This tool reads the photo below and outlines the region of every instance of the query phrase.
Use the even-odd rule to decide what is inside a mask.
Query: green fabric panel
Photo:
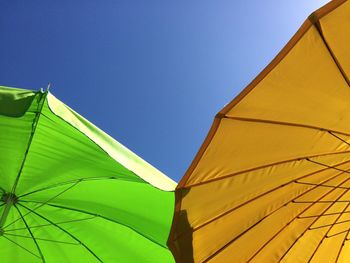
[[[30,149],[17,189],[18,196],[35,188],[73,180],[77,180],[91,178],[104,178],[113,177],[128,181],[143,182],[141,178],[128,170],[106,154],[103,150],[81,132],[52,113],[45,101]]]
[[[10,225],[5,225],[4,228],[5,234],[0,238],[1,256],[1,262],[23,262],[36,263],[41,262],[35,244],[31,238],[23,238],[18,235],[24,234],[12,231],[6,232],[10,229],[14,229],[21,228],[25,227],[25,226],[22,220],[16,220],[20,217],[17,211],[14,207],[10,211],[8,218],[8,222],[13,223]],[[24,235],[29,236],[27,229]]]
[[[1,187],[7,191],[10,191],[22,163],[32,130],[33,121],[38,110],[39,102],[38,100],[42,94],[34,94],[34,100],[33,97],[33,92],[26,92],[22,90],[9,88],[0,87],[0,153],[0,175]],[[18,100],[15,98],[21,98],[24,94],[29,95],[31,104],[25,106],[28,107],[27,111],[20,117],[16,116],[16,118],[7,116],[9,114],[3,115],[1,114],[9,111],[14,107],[9,107],[9,109],[2,112],[1,109],[12,102],[17,105]]]
[[[157,243],[162,246],[165,246],[168,236],[169,224],[172,218],[172,206],[168,205],[172,203],[173,199],[171,193],[156,189],[149,184],[129,182],[128,181],[109,179],[100,179],[102,180],[86,181],[72,183],[43,190],[24,196],[20,200],[37,202],[38,204],[46,202],[51,197],[56,196],[49,204],[65,207],[69,209],[79,210],[88,214],[97,215],[134,230],[152,241]]]
[[[31,91],[21,89],[17,89],[13,88],[10,89],[6,87],[0,86],[0,115],[3,115],[13,117],[18,117],[22,116],[26,113],[32,102],[35,96],[35,93]]]
[[[33,228],[33,235],[38,238],[74,244],[66,244],[62,245],[56,242],[44,241],[40,242],[40,247],[46,256],[45,259],[49,262],[65,262],[99,262],[83,245],[77,245],[77,240],[82,242],[95,254],[104,262],[146,262],[153,263],[174,262],[171,254],[169,250],[158,245],[139,235],[134,231],[122,225],[114,223],[99,217],[95,217],[79,212],[68,210],[63,210],[59,208],[47,206],[44,206],[34,211],[40,216],[31,214],[27,220],[30,225],[37,226],[44,225],[46,221],[42,221],[42,217],[54,222],[57,222],[59,226],[69,233],[69,235],[52,225]],[[35,209],[38,204],[28,203],[24,203],[24,206]],[[26,235],[25,230],[17,231],[22,235]],[[77,239],[73,239],[70,235],[74,236]]]
[[[10,192],[18,176],[19,180],[15,190],[18,201],[12,206],[0,233],[1,262],[154,262],[175,262],[166,244],[171,224],[174,207],[174,193],[158,189],[116,161],[82,132],[51,112],[43,93],[37,92],[23,115],[10,117],[0,114],[0,151],[6,154],[0,154],[0,182],[1,192]],[[0,216],[2,216],[6,204],[0,199]],[[18,91],[9,89],[9,93]]]

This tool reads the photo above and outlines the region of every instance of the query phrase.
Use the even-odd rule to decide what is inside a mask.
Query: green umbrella
[[[1,193],[0,212],[0,262],[174,262],[173,258],[166,245],[173,213],[175,183],[54,97],[50,92],[38,92],[4,87],[0,87],[0,189]]]

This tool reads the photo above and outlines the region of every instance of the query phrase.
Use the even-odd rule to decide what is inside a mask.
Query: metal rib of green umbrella
[[[175,183],[156,169],[120,144],[53,96],[50,92],[32,91],[4,87],[0,87],[0,238],[0,262],[161,262],[175,262],[166,245],[174,208],[174,193]]]

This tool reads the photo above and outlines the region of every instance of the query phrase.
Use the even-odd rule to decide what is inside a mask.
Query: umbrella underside
[[[178,262],[348,262],[350,253],[350,84],[349,80],[350,72],[350,1],[333,1],[313,14],[274,60],[247,88],[218,114],[205,142],[176,190],[176,211],[171,233],[168,243]]]
[[[167,190],[174,186],[171,181],[135,155],[120,145],[47,92],[38,92],[0,87],[0,144],[1,148],[0,161],[0,231],[1,262],[173,262],[172,256],[166,245],[173,209],[173,194]],[[152,180],[150,173],[159,178],[157,187],[148,182]],[[58,114],[52,111],[70,112],[70,115]],[[98,141],[110,141],[106,147]],[[136,174],[143,170],[147,177]]]

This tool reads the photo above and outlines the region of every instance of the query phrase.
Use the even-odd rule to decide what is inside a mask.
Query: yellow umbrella
[[[178,262],[350,262],[350,174],[350,1],[335,0],[313,13],[304,23],[295,35],[277,56],[243,92],[217,114],[210,132],[188,170],[176,189],[176,211],[170,237],[168,242]]]

